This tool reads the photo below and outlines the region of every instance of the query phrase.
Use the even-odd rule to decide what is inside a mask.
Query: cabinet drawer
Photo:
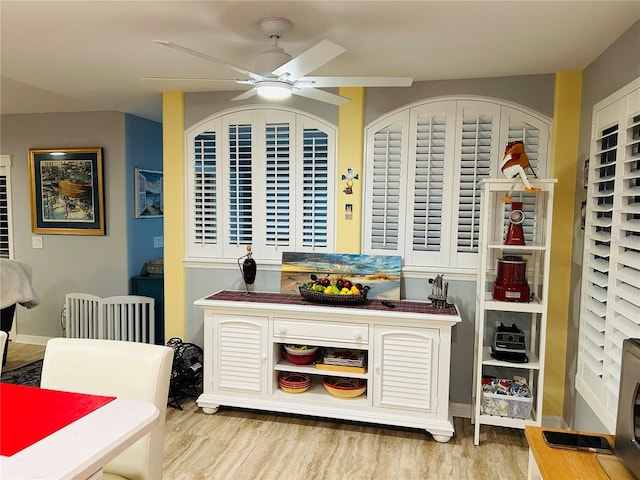
[[[369,326],[365,324],[337,323],[323,322],[308,322],[279,318],[274,318],[274,328],[273,335],[275,339],[285,340],[289,339],[292,341],[298,339],[318,340],[329,341],[335,341],[358,344],[368,344],[369,332]]]

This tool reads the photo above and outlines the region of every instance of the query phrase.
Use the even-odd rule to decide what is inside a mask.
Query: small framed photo
[[[135,171],[135,218],[155,218],[163,216],[163,172],[136,168]]]
[[[29,149],[29,172],[30,176],[32,232],[46,234],[105,235],[105,225],[102,154],[101,147],[86,148],[40,149]]]

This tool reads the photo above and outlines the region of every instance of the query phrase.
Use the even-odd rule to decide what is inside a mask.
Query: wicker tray
[[[301,296],[305,299],[313,302],[334,305],[359,305],[367,302],[367,295],[368,289],[363,289],[360,294],[356,295],[332,294],[327,294],[310,290],[301,286],[299,288]]]

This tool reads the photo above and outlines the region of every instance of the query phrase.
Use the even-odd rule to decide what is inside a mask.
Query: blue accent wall
[[[135,218],[135,168],[159,171],[163,171],[163,149],[162,124],[133,115],[125,114],[125,123],[126,178],[127,216],[127,248],[129,277],[139,274],[145,262],[149,260],[164,257],[164,247],[154,248],[154,238],[163,236],[164,218]]]

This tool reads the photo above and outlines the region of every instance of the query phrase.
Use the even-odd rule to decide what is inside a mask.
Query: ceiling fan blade
[[[258,89],[254,88],[252,89],[247,91],[231,99],[232,101],[239,100],[243,100],[251,97],[257,94],[257,90]]]
[[[311,87],[377,87],[402,87],[411,86],[413,81],[412,77],[385,77],[363,76],[303,76],[295,85],[300,88]]]
[[[250,77],[257,81],[264,80],[266,77],[234,65],[224,61],[200,52],[191,49],[168,41],[158,40],[154,40],[155,43],[186,53],[211,62],[219,64],[240,73]]]
[[[301,96],[309,98],[339,106],[351,101],[351,99],[324,91],[313,88],[308,88],[300,89],[295,86],[292,90],[292,93]]]
[[[273,71],[272,73],[279,77],[286,76],[286,81],[294,81],[308,73],[318,68],[344,52],[345,48],[325,39],[317,44]]]
[[[166,81],[189,81],[212,82],[233,82],[238,84],[247,85],[252,85],[255,83],[253,80],[233,79],[223,79],[201,78],[196,78],[174,77],[155,77],[141,77],[141,80]]]

